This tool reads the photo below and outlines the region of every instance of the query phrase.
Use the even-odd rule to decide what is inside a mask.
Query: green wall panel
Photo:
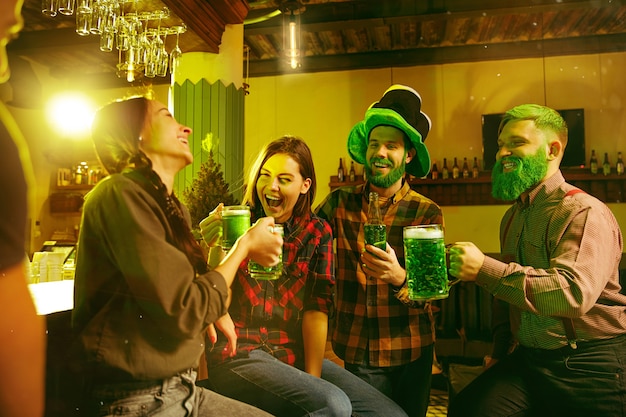
[[[225,180],[229,185],[230,191],[238,200],[242,200],[244,177],[243,167],[244,149],[244,89],[238,89],[232,84],[227,87],[220,81],[210,84],[204,79],[195,84],[187,80],[182,84],[174,84],[171,92],[174,115],[179,122],[191,128],[190,145],[194,158],[193,164],[189,165],[177,175],[175,183],[175,191],[179,197],[186,188],[190,186],[201,165],[208,159],[208,152],[203,147],[203,141],[212,133],[212,145],[214,157],[221,165]]]

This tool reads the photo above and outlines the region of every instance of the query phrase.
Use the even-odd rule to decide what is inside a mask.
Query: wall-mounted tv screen
[[[586,163],[585,152],[584,109],[566,109],[564,110],[557,110],[567,123],[568,129],[568,141],[560,167],[579,167]],[[496,114],[486,114],[482,115],[482,132],[483,152],[484,170],[491,170],[495,163],[495,159],[498,148],[497,142],[499,125],[504,113],[498,113]]]

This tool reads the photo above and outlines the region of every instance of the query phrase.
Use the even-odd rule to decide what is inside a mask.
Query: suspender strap
[[[563,317],[562,320],[564,327],[567,339],[568,339],[568,343],[572,349],[577,349],[577,336],[576,332],[572,318],[567,318]],[[580,193],[584,193],[584,191],[576,188],[569,191],[565,194],[565,197]]]

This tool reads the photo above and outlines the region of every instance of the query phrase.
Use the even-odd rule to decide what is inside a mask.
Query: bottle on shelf
[[[431,171],[431,177],[434,181],[435,180],[439,178],[439,173],[436,161],[434,161],[433,164]]]
[[[460,175],[460,170],[457,162],[457,158],[455,156],[454,161],[454,163],[452,169],[452,178],[454,179],[458,179]]]
[[[368,215],[366,223],[364,225],[364,231],[365,243],[368,244],[373,245],[383,250],[386,250],[386,227],[382,220],[382,218],[379,203],[379,195],[375,192],[369,192],[369,198]]]
[[[462,167],[462,174],[463,178],[469,178],[470,174],[469,168],[466,157],[464,157],[464,161]]]
[[[604,156],[603,169],[603,173],[605,176],[610,174],[611,172],[611,168],[607,152],[605,152]]]
[[[622,157],[622,153],[620,152],[618,152],[618,157],[616,165],[616,171],[617,175],[623,175],[624,173],[624,163]]]
[[[68,184],[75,185],[76,183],[76,175],[77,167],[76,165],[72,165],[70,171],[70,183]]]
[[[349,173],[349,180],[350,182],[354,182],[356,178],[356,174],[353,161],[351,161],[351,163]]]
[[[472,170],[472,178],[478,178],[479,174],[479,169],[478,164],[477,157],[474,157],[473,165]]]
[[[343,162],[342,158],[340,158],[339,165],[337,173],[338,180],[339,182],[343,182],[344,180],[344,173]]]
[[[598,161],[595,152],[595,150],[592,150],[591,156],[590,159],[590,170],[591,174],[595,174],[594,175],[598,173]]]
[[[447,165],[447,160],[445,157],[443,160],[442,175],[442,179],[444,179],[444,180],[449,178],[449,171]]]
[[[74,183],[75,185],[79,185],[83,184],[84,176],[85,178],[86,173],[83,173],[83,166],[82,164],[78,164],[75,169],[74,176]]]

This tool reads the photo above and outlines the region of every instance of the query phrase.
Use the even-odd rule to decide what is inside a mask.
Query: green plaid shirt
[[[344,361],[354,364],[366,364],[377,367],[386,367],[402,365],[418,359],[421,354],[421,348],[433,344],[435,338],[433,318],[429,308],[416,308],[400,301],[401,297],[390,285],[370,277],[365,278],[359,263],[361,250],[364,245],[363,225],[367,219],[369,187],[368,183],[353,189],[338,189],[332,192],[317,209],[317,214],[330,223],[336,242],[336,313],[333,324],[332,341],[334,351]],[[405,181],[400,190],[381,207],[383,222],[387,225],[388,243],[395,250],[399,263],[404,267],[403,226],[425,224],[443,224],[443,216],[440,207],[429,199],[415,192]],[[359,276],[366,285],[359,284]],[[365,352],[369,350],[369,358],[365,358]]]

